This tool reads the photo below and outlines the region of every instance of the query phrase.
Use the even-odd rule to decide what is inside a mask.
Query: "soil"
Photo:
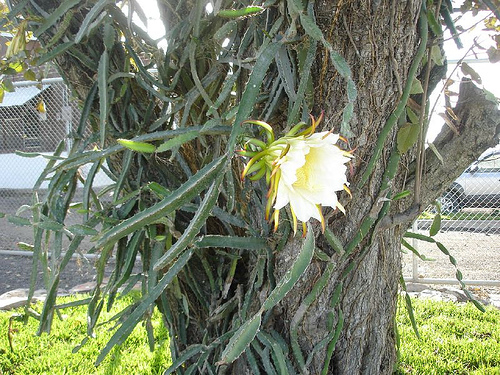
[[[21,288],[29,288],[30,284],[31,274],[33,259],[31,256],[9,255],[0,254],[0,295],[11,290]],[[63,290],[69,290],[74,287],[94,280],[96,273],[94,267],[94,260],[89,260],[79,257],[70,261],[61,274],[59,288]],[[0,218],[0,250],[4,251],[20,250],[18,244],[19,243],[33,244],[33,229],[28,226],[17,226],[11,223],[5,218]],[[16,191],[0,189],[0,211],[6,214],[15,215],[16,211],[21,205],[29,203],[31,198],[31,191]],[[43,274],[39,267],[36,284],[36,289],[45,289],[45,284],[43,278]],[[86,253],[92,246],[91,241],[85,240],[79,249],[82,253]],[[77,214],[69,213],[69,224],[77,224],[81,219]],[[111,262],[106,268],[105,275],[108,276],[111,272],[114,266]],[[27,212],[20,214],[26,216]]]
[[[33,259],[31,256],[18,256],[0,255],[0,295],[12,290],[22,288],[29,288],[30,282]],[[94,280],[95,273],[93,265],[91,262],[79,258],[70,262],[63,271],[60,276],[60,280],[59,289],[68,291],[75,286]],[[45,289],[43,278],[43,274],[39,266],[36,285],[36,289]]]
[[[464,280],[495,280],[500,283],[500,234],[477,233],[449,231],[436,234],[433,239],[442,243],[457,262],[457,267],[451,263],[449,257],[439,250],[436,244],[422,241],[409,242],[423,255],[432,260],[424,261],[417,258],[416,278],[432,278],[456,280],[457,269],[462,273]],[[403,255],[403,276],[412,277],[413,254],[409,251]],[[469,289],[490,293],[500,293],[500,287],[477,287],[472,283],[468,283]]]

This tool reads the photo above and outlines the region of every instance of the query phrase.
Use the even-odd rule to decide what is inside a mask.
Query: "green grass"
[[[486,312],[482,313],[470,303],[464,304],[455,304],[451,302],[438,302],[413,298],[412,302],[421,339],[417,338],[412,329],[410,321],[402,302],[400,306],[397,321],[401,338],[401,348],[399,368],[396,374],[500,374],[500,310],[493,307],[487,307]]]
[[[127,341],[113,350],[99,367],[95,368],[93,364],[98,354],[112,334],[110,324],[99,327],[96,331],[97,337],[88,341],[75,355],[72,351],[86,335],[86,307],[74,307],[62,310],[63,320],[55,319],[51,335],[34,336],[38,325],[34,319],[30,319],[25,327],[22,322],[13,321],[12,343],[14,351],[10,350],[7,334],[9,325],[9,317],[23,312],[19,309],[14,311],[0,313],[0,374],[78,374],[82,375],[95,374],[162,374],[170,363],[168,335],[157,311],[153,317],[153,325],[157,341],[155,353],[150,353],[144,328],[138,325]],[[413,299],[416,320],[422,340],[418,340],[413,331],[402,300],[397,317],[401,342],[400,361],[396,374],[500,374],[500,310],[491,307],[483,314],[470,304],[459,304]],[[133,297],[128,297],[117,301],[112,311],[103,315],[108,318],[126,306]],[[84,296],[59,298],[59,304],[73,301]]]
[[[155,353],[150,352],[145,330],[140,323],[135,329],[127,340],[119,347],[114,348],[100,366],[96,368],[94,362],[98,354],[112,335],[113,323],[103,325],[96,329],[96,338],[88,340],[79,351],[73,354],[72,350],[86,337],[86,310],[84,306],[61,309],[62,320],[55,317],[51,335],[43,334],[39,337],[35,335],[39,323],[31,317],[26,326],[20,321],[12,320],[12,344],[14,351],[11,351],[8,339],[9,318],[15,314],[20,314],[24,311],[20,309],[13,311],[0,313],[0,375],[15,374],[51,374],[100,374],[104,375],[119,374],[162,374],[171,362],[169,350],[169,339],[158,312],[153,315],[153,324],[156,341]],[[110,313],[102,312],[103,318],[108,319],[128,305],[133,297],[126,297],[116,301]],[[59,303],[65,303],[86,297],[79,295],[57,299]],[[35,309],[40,310],[42,304],[38,304]]]

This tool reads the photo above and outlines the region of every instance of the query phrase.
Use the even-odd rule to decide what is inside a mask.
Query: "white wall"
[[[32,158],[22,157],[15,154],[0,154],[0,189],[31,189],[46,166],[49,160],[40,156]],[[113,183],[102,171],[99,171],[94,180],[94,186],[103,186]],[[85,176],[91,165],[87,165],[81,170]],[[47,181],[43,183],[42,188],[48,188],[48,183]],[[63,154],[62,156],[67,156]]]

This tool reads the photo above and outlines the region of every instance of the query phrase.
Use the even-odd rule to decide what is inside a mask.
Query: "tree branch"
[[[500,134],[500,112],[497,105],[485,97],[484,91],[479,88],[468,79],[463,79],[460,85],[459,99],[454,111],[458,119],[457,127],[460,133],[457,135],[445,126],[436,139],[434,144],[443,158],[443,163],[429,147],[425,153],[425,158],[424,178],[422,182],[422,207],[426,207],[442,194],[463,171],[487,149],[496,145]],[[415,164],[410,167],[411,179],[407,184],[408,190],[413,188],[414,181]]]

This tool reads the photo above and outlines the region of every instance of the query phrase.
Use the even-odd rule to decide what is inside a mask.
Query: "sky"
[[[458,84],[463,76],[460,67],[453,72],[456,67],[456,62],[465,57],[465,61],[478,73],[482,80],[481,87],[491,92],[498,98],[500,97],[500,62],[495,64],[489,63],[486,49],[494,45],[494,43],[490,36],[484,29],[484,24],[481,19],[489,16],[491,12],[480,12],[477,16],[473,17],[470,12],[457,22],[465,29],[472,28],[459,36],[465,48],[458,49],[454,41],[450,39],[451,35],[447,30],[445,33],[445,42],[444,47],[446,56],[448,60],[448,77],[457,82],[452,88],[452,91],[458,92]],[[444,112],[444,98],[439,93],[444,85],[439,84],[431,97],[431,107],[437,99],[436,110],[432,116],[427,137],[427,142],[431,142],[437,135],[443,125],[443,121],[438,114]],[[474,44],[474,39],[476,39],[476,43],[485,49],[481,50],[477,48],[468,52],[469,47]]]

